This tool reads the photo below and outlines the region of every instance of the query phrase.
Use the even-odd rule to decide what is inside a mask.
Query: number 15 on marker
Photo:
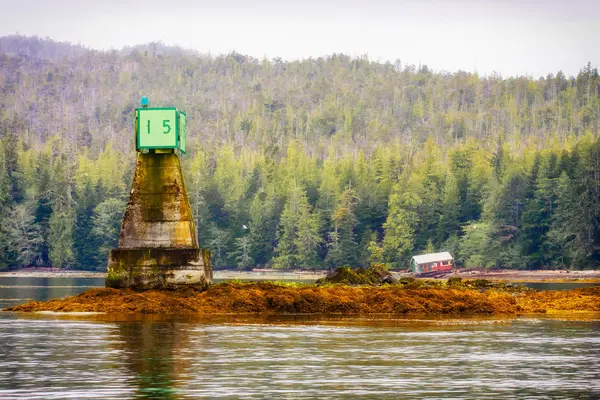
[[[177,148],[177,122],[178,114],[176,108],[152,109],[145,109],[143,108],[138,110],[138,148],[142,149],[163,148]]]
[[[163,128],[165,128],[165,131],[164,129],[163,134],[169,134],[171,130],[170,120],[163,120]],[[150,125],[151,121],[149,120],[147,120],[147,134],[149,134],[151,133],[151,129]]]

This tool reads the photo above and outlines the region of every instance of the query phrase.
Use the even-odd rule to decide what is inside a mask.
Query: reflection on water
[[[166,399],[174,399],[177,387],[187,379],[190,362],[181,356],[181,351],[189,346],[187,329],[180,329],[175,322],[154,323],[146,321],[146,323],[124,323],[118,324],[118,330],[119,340],[111,342],[111,347],[118,350],[122,355],[123,361],[131,376],[133,376],[137,387],[136,394],[151,397]]]
[[[598,283],[572,282],[525,282],[521,283],[514,283],[517,284],[521,284],[535,290],[568,290],[582,288],[600,286],[599,282]]]
[[[596,321],[570,321],[535,319],[409,321],[342,321],[314,320],[293,322],[251,323],[251,319],[216,323],[210,320],[156,319],[118,320],[89,316],[70,319],[51,316],[21,316],[13,314],[0,314],[0,398],[165,398],[169,399],[226,397],[237,398],[500,398],[508,399],[537,398],[598,398],[600,394],[600,323]]]

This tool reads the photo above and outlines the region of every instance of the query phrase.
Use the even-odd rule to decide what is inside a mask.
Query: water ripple
[[[175,399],[228,397],[235,398],[480,398],[528,399],[557,398],[600,398],[600,328],[596,322],[537,320],[516,320],[506,324],[473,323],[466,326],[407,324],[380,326],[342,326],[322,324],[253,324],[176,321],[102,321],[68,320],[48,317],[22,318],[15,314],[0,315],[0,399],[157,398]]]

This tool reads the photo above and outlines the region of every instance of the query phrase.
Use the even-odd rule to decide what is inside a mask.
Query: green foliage
[[[386,261],[395,266],[408,265],[408,261],[414,246],[415,230],[419,221],[417,210],[421,203],[421,199],[416,194],[409,192],[402,193],[399,183],[390,197],[388,217],[383,227],[385,231],[385,235],[383,241],[383,247],[386,257]]]
[[[228,251],[230,247],[231,236],[227,230],[219,228],[213,225],[210,229],[210,234],[211,238],[207,245],[207,247],[211,250],[212,254],[211,262],[212,260],[216,267],[222,266],[228,266]]]
[[[6,217],[3,222],[2,230],[5,238],[5,255],[10,263],[27,266],[40,263],[42,259],[42,247],[44,242],[39,224],[35,223],[35,218],[31,212],[31,208],[24,204],[18,204],[7,211],[9,212],[2,211]]]
[[[356,265],[358,260],[358,251],[355,232],[357,224],[357,219],[355,213],[356,205],[358,200],[355,190],[348,188],[340,196],[337,207],[332,216],[331,219],[334,226],[330,236],[329,250],[326,259],[326,263],[333,266],[342,265]]]
[[[49,232],[48,239],[50,251],[49,252],[49,259],[52,265],[60,267],[72,266],[75,260],[75,256],[73,236],[73,228],[75,224],[75,217],[73,212],[55,212],[50,216],[49,223]]]
[[[385,263],[392,267],[405,268],[412,254],[430,251],[451,251],[459,265],[478,267],[529,268],[555,267],[592,268],[600,266],[600,118],[599,75],[589,64],[574,78],[559,72],[540,79],[487,77],[462,72],[443,74],[424,68],[377,63],[341,55],[290,62],[258,60],[235,53],[216,57],[194,55],[177,48],[155,45],[119,52],[100,52],[38,39],[13,36],[2,39],[2,49],[27,48],[33,51],[1,53],[2,71],[0,75],[0,268],[37,264],[90,269],[104,269],[108,250],[116,245],[134,165],[132,114],[139,99],[140,81],[156,105],[174,105],[186,110],[189,120],[189,153],[181,158],[200,245],[211,250],[215,267],[331,268]]]
[[[431,254],[429,253],[435,253],[435,248],[432,239],[430,239],[432,238],[428,239],[427,244],[425,249],[425,253]]]
[[[0,211],[9,202],[10,198],[10,183],[7,168],[6,158],[4,149],[4,145],[2,140],[0,140]]]
[[[317,216],[313,214],[307,199],[306,192],[294,182],[291,188],[281,215],[278,245],[275,250],[276,256],[273,261],[276,268],[291,268],[295,267],[310,268],[316,268],[318,246],[319,246],[322,240],[319,236],[318,231],[318,223]]]
[[[490,223],[482,222],[474,222],[463,227],[463,236],[460,241],[458,258],[458,261],[463,263],[467,268],[478,267],[486,267],[494,260],[487,256],[490,254],[490,247],[491,227]]]
[[[369,241],[367,249],[369,255],[368,258],[369,265],[376,264],[380,264],[384,262],[384,257],[385,253],[383,248],[379,242],[377,233],[373,232]]]
[[[253,260],[251,256],[251,242],[249,236],[246,236],[235,239],[235,259],[237,263],[237,267],[241,269],[251,266]]]
[[[98,239],[99,243],[96,256],[99,261],[105,265],[110,249],[115,248],[118,242],[121,225],[125,208],[125,202],[117,198],[109,198],[96,206],[93,213],[92,222],[93,227],[92,230],[93,235]]]

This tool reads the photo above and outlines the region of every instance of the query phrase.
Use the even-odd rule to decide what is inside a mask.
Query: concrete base
[[[206,287],[212,282],[212,273],[209,250],[199,249],[196,232],[186,191],[178,156],[172,152],[150,153],[139,153],[130,196],[122,226],[118,249],[112,249],[109,256],[106,286],[114,288],[132,288],[137,290],[158,289],[176,289],[180,287]]]
[[[210,251],[195,249],[171,249],[147,248],[145,249],[113,249],[110,253],[108,265],[108,273],[106,279],[106,286],[114,288],[133,288],[138,290],[159,289],[176,289],[182,287],[192,287],[200,289],[206,288],[212,282],[212,272],[210,261]]]

